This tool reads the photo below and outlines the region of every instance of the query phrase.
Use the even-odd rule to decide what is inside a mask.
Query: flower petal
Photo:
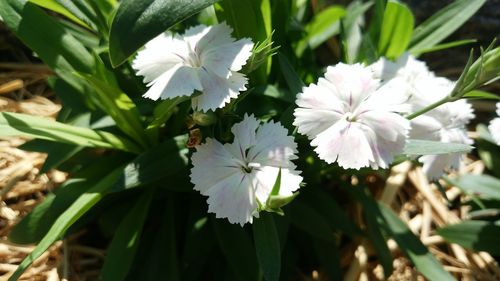
[[[256,196],[260,203],[264,204],[267,200],[273,188],[279,174],[280,168],[276,167],[265,166],[252,173],[252,178],[253,184],[255,191]],[[303,178],[299,176],[297,171],[281,168],[281,175],[279,195],[291,195],[299,188]]]
[[[196,151],[191,158],[193,166],[190,176],[195,190],[200,191],[201,194],[207,195],[209,189],[216,185],[220,182],[236,174],[242,174],[237,162],[228,150],[228,145],[223,145],[216,140],[209,138],[207,138],[205,143],[196,147]]]
[[[227,79],[218,76],[209,70],[202,68],[200,68],[198,72],[201,82],[203,90],[202,94],[193,98],[192,101],[192,105],[193,109],[198,110],[207,111],[211,109],[222,108],[225,104],[229,102],[231,98],[236,98],[239,94],[240,91],[247,90],[245,86],[247,82],[246,77],[242,74],[235,72]]]
[[[198,76],[198,71],[193,68],[181,65],[174,67],[164,73],[158,78],[150,83],[151,86],[143,96],[157,101],[158,98],[165,99],[173,98],[181,96],[189,96],[196,90],[202,90],[202,85]]]
[[[488,127],[491,134],[496,144],[500,145],[500,118],[496,118],[491,121],[489,126]]]
[[[144,82],[148,83],[159,78],[162,74],[183,62],[183,57],[187,57],[187,46],[179,37],[165,32],[148,42],[143,50],[139,51],[132,63],[132,67],[137,71],[137,75],[144,76]]]
[[[255,199],[255,195],[251,180],[249,175],[235,174],[211,188],[207,193],[208,197],[207,201],[209,205],[208,211],[215,214],[217,218],[227,218],[230,223],[238,223],[242,226],[248,222],[253,223],[253,217],[257,212],[258,205]]]
[[[245,114],[243,121],[233,125],[231,131],[234,136],[234,141],[232,147],[236,150],[232,153],[245,160],[246,154],[246,150],[255,145],[256,141],[256,131],[260,124],[260,121],[256,119],[253,115],[249,115]]]
[[[369,166],[370,162],[374,160],[370,145],[364,133],[360,127],[361,125],[354,122],[350,123],[342,119],[328,129],[318,135],[311,143],[312,146],[317,146],[315,150],[318,154],[320,158],[324,160],[328,163],[338,162],[339,166],[346,168],[361,169],[359,168]]]
[[[198,54],[202,54],[207,51],[217,48],[223,45],[231,43],[235,41],[231,36],[233,29],[228,25],[224,22],[207,27],[203,25],[188,29],[185,33],[185,35],[193,48]]]
[[[201,54],[201,58],[203,66],[209,69],[222,78],[228,78],[231,74],[232,71],[237,71],[241,70],[242,66],[245,65],[252,52],[253,44],[251,40],[247,38],[230,43],[215,48],[211,48],[207,51]]]
[[[376,90],[379,85],[379,81],[373,77],[373,75],[369,68],[367,68],[360,64],[349,65],[341,63],[334,66],[329,66],[325,74],[325,79],[320,79],[319,83],[330,88],[334,94],[338,95],[341,100],[348,103],[349,108],[355,108],[365,99]]]
[[[248,153],[248,158],[250,162],[257,162],[264,166],[271,166],[285,168],[290,168],[294,169],[295,165],[290,160],[296,159],[297,147],[292,136],[288,136],[288,130],[280,124],[271,121],[264,124],[258,128],[255,140],[255,145],[251,147]]]

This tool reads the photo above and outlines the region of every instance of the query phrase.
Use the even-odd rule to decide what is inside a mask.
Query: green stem
[[[448,102],[453,101],[451,100],[453,99],[448,96],[446,96],[446,97],[440,100],[421,109],[411,114],[406,117],[407,119],[411,120],[417,117],[434,109]]]

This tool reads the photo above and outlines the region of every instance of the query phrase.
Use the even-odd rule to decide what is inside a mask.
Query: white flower
[[[195,152],[192,156],[191,182],[195,185],[194,189],[200,191],[201,194],[208,196],[209,212],[215,213],[217,218],[228,218],[229,222],[243,225],[248,222],[252,223],[254,216],[258,218],[258,210],[259,204],[265,204],[272,190],[281,168],[281,183],[279,195],[290,196],[298,189],[302,179],[291,160],[296,159],[297,146],[292,137],[287,135],[287,130],[278,123],[270,122],[262,125],[254,116],[245,115],[244,120],[233,126],[231,131],[234,135],[234,142],[230,144],[222,144],[215,139],[207,138],[206,143],[197,147]]]
[[[148,84],[149,89],[143,96],[154,100],[175,98],[181,96],[191,96],[195,90],[203,93],[192,98],[192,109],[205,111],[212,109],[221,108],[233,98],[237,97],[240,91],[246,90],[247,79],[243,74],[236,72],[242,69],[250,55],[253,47],[252,41],[247,38],[236,41],[231,36],[232,29],[225,22],[212,26],[199,25],[188,29],[182,36],[163,33],[146,44],[144,49],[138,53],[132,64],[138,75],[144,76],[144,82]]]
[[[458,101],[447,103],[415,118],[411,121],[412,127],[409,138],[438,141],[448,143],[472,144],[474,142],[467,136],[466,125],[474,116],[471,105],[465,100],[458,100]],[[417,86],[410,100],[414,112],[443,98],[452,91],[455,83],[445,78],[434,77],[423,80]],[[423,169],[430,180],[438,180],[446,170],[454,170],[458,169],[463,161],[463,153],[450,153],[452,154],[434,155],[430,155],[422,156],[419,160],[423,165]]]
[[[299,94],[296,102],[299,107],[294,111],[295,119],[294,123],[300,133],[305,134],[312,140],[311,144],[321,159],[329,163],[337,162],[341,167],[358,169],[362,167],[385,168],[392,162],[395,155],[402,152],[405,145],[410,126],[410,122],[398,113],[407,111],[408,107],[405,103],[406,99],[404,87],[400,80],[395,79],[381,87],[378,79],[374,79],[371,70],[359,64],[349,65],[340,63],[335,66],[328,67],[324,78],[320,78],[317,84],[313,84],[303,89],[303,93]]]
[[[376,62],[368,67],[374,72],[374,77],[382,80],[383,81],[388,81],[396,77],[402,79],[407,83],[409,88],[413,88],[420,79],[424,79],[428,77],[433,77],[434,73],[429,70],[425,62],[417,60],[416,58],[408,53],[403,53],[396,61],[392,61],[382,57]]]
[[[488,127],[491,134],[495,142],[499,145],[500,145],[500,118],[496,118],[491,121],[489,126]],[[498,103],[496,104],[497,108],[496,112],[499,117],[500,115],[500,103]]]

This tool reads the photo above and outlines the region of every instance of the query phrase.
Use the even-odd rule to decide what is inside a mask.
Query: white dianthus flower
[[[458,100],[458,101],[446,103],[426,113],[415,118],[411,121],[412,127],[409,138],[437,141],[448,143],[472,144],[474,142],[467,136],[466,125],[474,116],[471,105],[465,100]],[[422,79],[416,88],[410,100],[414,112],[443,98],[453,90],[455,83],[445,78],[434,77],[430,78]],[[450,153],[452,154],[432,155],[428,155],[422,156],[419,160],[423,165],[423,169],[430,180],[438,180],[446,170],[455,170],[459,168],[463,160],[463,153]]]
[[[312,140],[311,144],[321,159],[329,163],[337,162],[341,167],[357,169],[364,167],[385,168],[392,162],[395,155],[401,153],[405,145],[411,122],[399,114],[408,110],[406,92],[400,80],[394,79],[381,87],[379,80],[373,78],[372,71],[360,64],[350,65],[340,63],[335,66],[328,67],[324,78],[320,78],[317,84],[313,84],[304,88],[303,92],[299,94],[296,102],[298,106],[294,113],[295,117],[294,125],[298,127],[298,132],[306,135]]]
[[[138,75],[144,76],[144,81],[150,88],[143,96],[155,100],[160,99],[168,99],[183,96],[191,96],[195,90],[202,92],[201,94],[192,98],[192,109],[205,111],[221,108],[233,98],[237,97],[240,91],[246,90],[247,78],[239,72],[246,63],[251,54],[253,43],[248,37],[237,41],[231,37],[232,28],[223,23],[212,26],[200,25],[190,28],[181,36],[165,32],[148,42],[143,50],[139,51],[131,66],[136,70]]]
[[[408,88],[413,88],[419,80],[429,77],[434,77],[434,73],[429,70],[425,62],[417,60],[415,57],[408,53],[404,53],[395,61],[388,60],[387,58],[382,57],[376,62],[368,67],[373,71],[374,77],[383,81],[388,81],[394,78],[398,78],[404,80],[407,84]]]
[[[491,121],[489,126],[488,127],[491,134],[496,144],[500,145],[500,117],[498,117]],[[500,103],[498,103],[496,104],[497,108],[496,112],[498,116],[500,116]]]
[[[296,159],[297,146],[292,137],[287,135],[287,130],[278,123],[271,122],[262,124],[253,116],[245,115],[244,120],[234,125],[231,130],[234,135],[234,142],[230,144],[222,144],[215,139],[207,138],[206,143],[196,147],[196,151],[192,156],[191,181],[194,185],[194,189],[208,197],[207,201],[209,205],[208,211],[215,214],[217,218],[226,218],[232,223],[238,223],[243,226],[247,222],[252,223],[254,217],[258,217],[259,205],[265,204],[272,190],[281,169],[281,178],[279,195],[292,196],[294,191],[298,189],[302,179],[300,172],[295,170],[296,166],[291,160]]]

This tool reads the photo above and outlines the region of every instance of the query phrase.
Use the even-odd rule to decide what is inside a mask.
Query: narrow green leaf
[[[297,200],[287,209],[287,213],[290,217],[292,224],[296,227],[300,229],[313,237],[326,241],[335,243],[335,238],[334,233],[326,219],[307,203]]]
[[[179,265],[177,255],[177,246],[179,242],[176,238],[177,227],[175,223],[176,214],[176,210],[173,204],[175,197],[169,197],[160,209],[152,209],[151,216],[154,216],[155,222],[150,224],[145,225],[139,247],[138,246],[136,257],[134,260],[133,267],[125,280],[130,281],[157,281],[160,275],[162,279],[172,281],[179,281]]]
[[[29,47],[50,67],[59,73],[59,71],[73,71],[75,70],[90,73],[94,62],[92,56],[79,41],[74,38],[67,30],[53,18],[47,15],[42,9],[26,0],[4,0],[0,2],[0,14],[4,20],[5,24]]]
[[[473,90],[463,95],[464,98],[471,99],[483,99],[500,100],[500,96],[497,95],[489,92],[478,90]]]
[[[40,256],[56,241],[62,238],[71,225],[72,225],[93,206],[102,199],[106,191],[117,178],[123,168],[120,167],[109,174],[86,192],[79,196],[69,208],[62,214],[57,219],[44,237],[36,247],[20,264],[14,273],[8,280],[13,281],[17,280],[26,269]]]
[[[94,130],[86,128],[73,126],[58,122],[45,118],[32,116],[24,114],[2,112],[0,115],[0,135],[7,136],[23,136],[76,145],[88,147],[97,147],[122,150],[136,153],[140,151],[139,147],[132,142],[126,139],[104,131]]]
[[[380,39],[378,43],[378,50],[379,54],[389,58],[397,58],[406,50],[410,41],[412,35],[414,22],[413,14],[405,4],[395,0],[389,0],[387,3],[384,14],[380,36]]]
[[[102,70],[102,76],[108,79],[102,80],[95,77],[95,75],[90,75],[82,73],[78,74],[87,81],[94,89],[96,94],[94,97],[101,109],[111,116],[120,129],[144,147],[151,145],[153,141],[148,139],[141,120],[141,116],[134,102],[124,93],[119,89],[113,75],[106,70]]]
[[[334,243],[318,239],[313,239],[313,246],[323,271],[327,274],[327,278],[324,280],[342,280],[342,272],[341,268],[340,259],[339,247]]]
[[[456,0],[435,14],[415,28],[410,44],[410,52],[433,47],[439,43],[451,34],[461,26],[473,15],[477,12],[486,1],[487,0]]]
[[[188,161],[187,155],[188,151],[185,147],[186,137],[178,137],[180,138],[167,140],[161,144],[144,152],[126,166],[119,180],[110,190],[110,192],[118,192],[124,189],[129,189],[161,181],[166,181],[174,176],[183,175],[187,169]],[[172,188],[176,188],[176,184],[172,184]]]
[[[388,233],[397,243],[401,250],[412,262],[417,270],[421,273],[429,280],[450,281],[455,280],[443,267],[439,261],[435,258],[415,235],[411,231],[408,227],[391,209],[379,203],[379,208],[385,222],[381,222]]]
[[[91,27],[74,15],[63,6],[55,0],[29,0],[29,2],[31,2],[37,5],[47,9],[51,10],[64,16],[78,24],[89,29],[91,29]]]
[[[174,110],[178,105],[184,101],[188,100],[190,98],[183,96],[185,97],[177,97],[173,99],[168,99],[160,102],[154,109],[153,114],[154,118],[148,126],[147,125],[146,131],[150,134],[152,138],[156,138],[158,136],[160,127],[166,122],[167,122],[174,112]]]
[[[466,248],[476,251],[485,251],[495,256],[500,255],[500,245],[498,242],[498,237],[500,237],[500,221],[493,222],[487,221],[464,221],[460,223],[446,226],[437,231],[439,235],[449,242],[458,244]]]
[[[111,172],[116,165],[120,165],[129,158],[122,155],[112,155],[104,158],[100,161],[86,167],[72,175],[72,178],[66,181],[52,193],[47,194],[44,200],[39,204],[13,228],[9,235],[9,240],[15,243],[22,244],[31,244],[38,243],[44,236],[57,219],[76,199],[90,188],[94,186],[103,178]]]
[[[340,19],[346,15],[346,10],[341,6],[337,6],[333,5],[323,10],[314,16],[312,20],[305,27],[306,35],[298,43],[296,49],[296,54],[300,57],[308,46],[312,49],[316,48],[323,43],[340,32]]]
[[[153,195],[155,189],[151,188],[143,193],[139,198],[133,207],[123,219],[118,228],[107,250],[106,256],[101,273],[101,279],[104,281],[120,281],[124,280],[129,270],[134,258],[138,246],[142,231]]]
[[[120,5],[112,22],[109,41],[109,47],[110,57],[112,65],[116,67],[122,63],[143,45],[158,35],[179,22],[209,6],[219,0],[145,0],[141,1],[131,0],[122,0]]]
[[[293,67],[286,57],[286,56],[280,53],[278,53],[279,65],[280,63],[281,70],[284,77],[292,95],[294,98],[298,93],[302,92],[302,88],[306,86],[304,84],[303,82],[299,76],[295,71]]]
[[[376,202],[370,193],[367,187],[360,187],[362,186],[352,187],[346,187],[350,193],[361,203],[367,227],[367,233],[379,259],[384,271],[384,275],[387,279],[393,273],[393,258],[389,249],[385,238],[381,231],[382,229],[381,219],[382,215]]]
[[[352,238],[354,238],[363,234],[362,230],[355,224],[351,218],[346,215],[345,210],[342,209],[331,195],[322,189],[318,187],[319,188],[309,189],[301,192],[301,197],[309,202],[309,204],[314,205],[318,211],[326,218],[332,229],[338,230],[348,235]]]
[[[51,169],[55,168],[79,152],[83,149],[83,147],[74,145],[73,144],[59,143],[48,141],[41,139],[35,139],[25,143],[21,146],[19,148],[23,150],[41,152],[47,154],[47,157],[40,171],[41,174],[48,172]]]
[[[457,143],[447,143],[435,141],[421,140],[414,139],[410,139],[403,150],[402,154],[411,155],[434,155],[454,153],[466,153],[472,151],[473,147],[469,145]]]
[[[277,281],[279,280],[281,264],[281,256],[280,243],[277,231],[272,214],[265,212],[261,212],[259,218],[252,223],[256,253],[258,261],[263,272],[265,280],[270,281]]]
[[[221,249],[225,257],[227,262],[232,269],[234,274],[239,281],[257,281],[259,277],[258,263],[255,254],[254,246],[250,238],[241,226],[231,224],[224,220],[220,220],[214,219],[212,222]]]
[[[411,55],[418,56],[425,53],[433,52],[437,51],[451,48],[465,45],[477,42],[477,40],[473,39],[466,39],[464,40],[460,40],[439,44],[429,48],[424,46],[422,49],[416,49],[411,51]]]
[[[455,179],[447,178],[446,177],[446,181],[458,187],[464,191],[469,194],[478,195],[482,198],[496,199],[500,201],[500,180],[494,177],[487,175],[480,175],[464,174]]]

